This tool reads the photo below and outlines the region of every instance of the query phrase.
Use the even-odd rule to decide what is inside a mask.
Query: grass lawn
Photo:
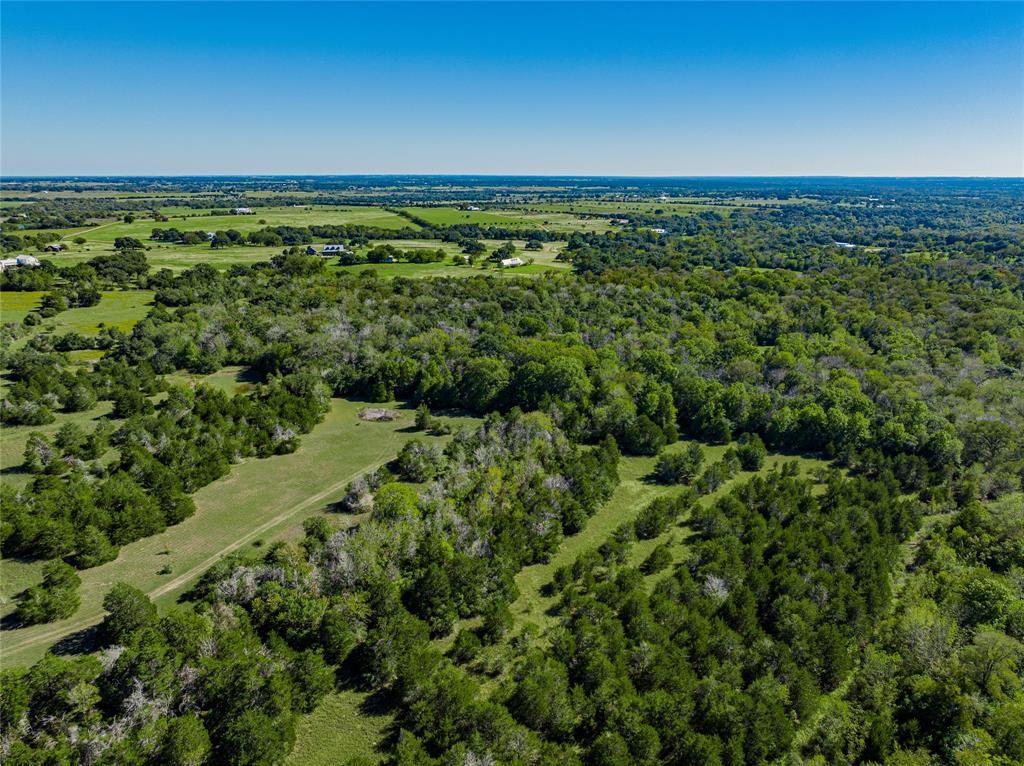
[[[392,422],[363,422],[356,416],[365,403],[336,399],[323,423],[302,438],[302,444],[295,453],[261,460],[251,459],[232,467],[230,474],[198,491],[194,496],[197,514],[157,535],[123,546],[117,560],[80,572],[82,605],[72,618],[52,623],[5,631],[0,638],[5,666],[28,665],[61,639],[88,639],[88,629],[102,619],[102,598],[115,582],[126,581],[148,593],[162,608],[171,605],[210,567],[225,554],[240,550],[255,550],[252,543],[299,536],[304,519],[321,513],[340,526],[358,521],[329,511],[330,504],[340,499],[350,479],[393,458],[405,442],[413,437],[428,441],[442,438],[407,431],[416,416],[412,409],[399,410],[401,418]],[[455,426],[477,422],[470,418],[442,417]],[[159,574],[166,565],[171,568],[170,574]]]

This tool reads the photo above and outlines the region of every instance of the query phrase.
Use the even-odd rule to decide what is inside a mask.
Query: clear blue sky
[[[543,4],[326,3],[24,3],[2,2],[2,174],[263,174],[460,173],[658,175],[1020,175],[1024,173],[1024,4],[895,3]]]

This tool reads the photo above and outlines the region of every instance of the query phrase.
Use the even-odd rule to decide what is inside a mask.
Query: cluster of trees
[[[959,468],[978,464],[977,492],[993,497],[1019,487],[1024,455],[1013,431],[1022,423],[1013,401],[1017,385],[1009,371],[1024,365],[1020,279],[1007,269],[976,265],[969,270],[936,272],[910,264],[801,277],[785,272],[655,274],[636,269],[585,280],[554,276],[525,287],[482,278],[430,281],[378,280],[366,275],[331,275],[301,256],[279,257],[276,269],[240,267],[225,275],[207,268],[161,277],[156,302],[179,307],[173,312],[158,306],[118,349],[129,364],[147,360],[160,374],[183,368],[205,373],[229,364],[249,365],[269,374],[307,370],[322,377],[337,395],[356,394],[380,401],[404,396],[433,407],[462,407],[478,413],[514,407],[548,410],[574,440],[594,443],[611,434],[631,454],[654,454],[683,433],[716,444],[747,432],[772,448],[820,453],[869,473],[887,459],[909,489],[966,478]],[[973,307],[969,319],[955,312],[965,302]],[[986,280],[1002,289],[977,290]]]
[[[896,762],[901,753],[916,753],[915,763],[977,763],[1012,764],[1024,762],[1024,603],[1019,576],[1024,567],[1024,510],[1019,497],[986,505],[969,500],[951,518],[938,522],[922,539],[904,580],[896,610],[882,622],[840,699],[827,706],[801,751],[816,763],[847,765],[869,762]]]
[[[327,408],[326,396],[319,383],[308,375],[298,374],[273,379],[250,395],[231,396],[207,386],[167,388],[165,399],[155,406],[147,395],[155,393],[158,383],[151,373],[140,378],[121,363],[103,361],[93,373],[79,372],[67,385],[87,387],[93,396],[113,400],[113,416],[121,420],[114,428],[103,423],[90,433],[73,424],[64,424],[52,442],[39,432],[31,434],[26,443],[24,467],[37,475],[23,490],[0,487],[0,544],[5,555],[63,558],[83,569],[115,558],[119,546],[158,532],[195,512],[189,494],[227,473],[231,463],[248,456],[263,457],[295,451],[299,434],[307,432],[321,419]],[[103,460],[111,446],[117,450],[114,460]]]
[[[613,444],[584,449],[571,444],[545,416],[512,413],[507,417],[490,416],[477,431],[458,433],[444,450],[442,471],[420,497],[403,484],[385,481],[372,492],[372,518],[353,531],[336,532],[323,517],[308,521],[302,546],[275,545],[260,559],[229,558],[210,570],[195,591],[196,608],[176,610],[161,618],[142,592],[121,583],[103,601],[108,614],[99,631],[108,648],[98,658],[60,659],[50,656],[28,670],[7,671],[1,675],[0,714],[8,763],[30,763],[43,756],[71,761],[159,761],[175,763],[278,763],[292,745],[296,713],[310,711],[341,674],[383,691],[420,689],[424,701],[433,693],[440,713],[445,695],[466,694],[472,683],[434,648],[429,637],[447,632],[457,617],[483,614],[497,637],[509,620],[507,602],[516,595],[513,577],[520,567],[554,550],[564,525],[592,512],[615,487],[618,453]],[[507,724],[543,753],[544,742],[504,714]]]

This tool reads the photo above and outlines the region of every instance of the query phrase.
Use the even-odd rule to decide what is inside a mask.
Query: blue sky
[[[24,3],[3,1],[2,8],[0,171],[6,175],[116,174],[469,173],[628,175],[1024,175],[1024,3],[892,3],[411,3]]]

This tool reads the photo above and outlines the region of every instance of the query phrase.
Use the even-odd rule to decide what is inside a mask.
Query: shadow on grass
[[[72,633],[62,638],[53,645],[50,650],[54,655],[77,655],[94,652],[102,646],[100,627],[96,625]]]

